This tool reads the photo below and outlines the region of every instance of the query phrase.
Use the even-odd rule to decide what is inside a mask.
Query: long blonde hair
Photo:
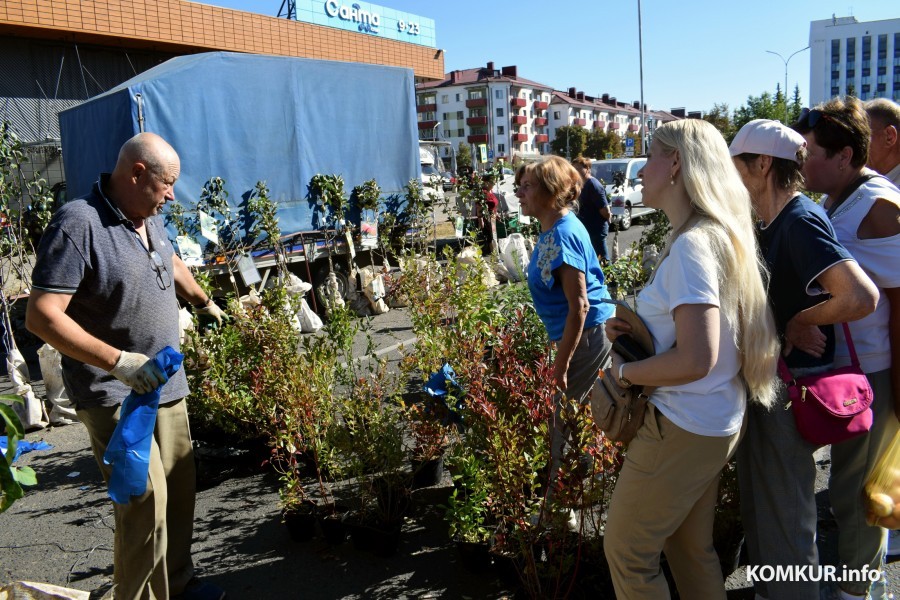
[[[736,343],[742,355],[741,373],[749,388],[751,399],[767,407],[774,405],[777,388],[776,368],[779,346],[773,317],[766,295],[766,269],[759,253],[754,232],[750,197],[733,163],[724,139],[712,125],[702,120],[686,119],[665,124],[655,131],[654,139],[668,156],[678,150],[681,161],[681,176],[695,216],[670,236],[669,247],[686,228],[695,223],[698,230],[704,233],[721,269],[718,275],[721,298],[721,309],[736,333]]]

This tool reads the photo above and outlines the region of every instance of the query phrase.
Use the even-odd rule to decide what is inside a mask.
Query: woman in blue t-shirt
[[[562,158],[553,156],[520,167],[515,178],[522,214],[536,218],[540,222],[542,231],[528,265],[527,278],[535,308],[557,350],[552,383],[568,397],[582,401],[596,379],[597,373],[607,360],[611,346],[604,334],[602,325],[614,312],[612,306],[601,301],[609,296],[602,271],[586,230],[572,210],[579,196],[582,179],[573,167]]]

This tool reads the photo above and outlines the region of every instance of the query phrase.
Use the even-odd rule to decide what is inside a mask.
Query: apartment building
[[[854,17],[833,17],[831,19],[812,21],[810,25],[810,105],[816,105],[833,97],[854,94],[863,101],[883,96],[900,102],[900,18],[865,22],[860,22]]]
[[[443,81],[421,83],[417,85],[417,104],[420,139],[449,141],[455,150],[461,142],[477,145],[484,144],[488,147],[488,160],[532,159],[550,152],[550,143],[561,126],[576,125],[588,130],[597,129],[615,131],[624,137],[628,133],[650,132],[654,126],[678,118],[666,111],[651,111],[645,106],[645,127],[641,127],[640,102],[623,103],[606,94],[599,98],[588,96],[573,87],[564,92],[555,90],[550,86],[520,77],[516,66],[495,67],[493,62],[488,62],[485,67],[454,71],[447,74]],[[453,151],[444,147],[445,156]]]

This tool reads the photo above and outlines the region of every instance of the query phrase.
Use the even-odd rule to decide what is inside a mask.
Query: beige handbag
[[[626,444],[632,440],[643,423],[647,401],[655,387],[633,386],[627,389],[619,386],[612,375],[609,368],[600,371],[589,396],[594,421],[608,439]],[[631,352],[626,352],[623,345],[624,340],[617,339],[612,348],[624,357],[635,359],[634,347],[646,357],[655,355],[651,334],[639,316],[624,302],[616,301],[616,317],[625,320],[631,325],[632,331],[629,342]]]

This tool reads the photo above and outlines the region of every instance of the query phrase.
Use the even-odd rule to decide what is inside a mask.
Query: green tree
[[[716,127],[730,145],[730,143],[736,133],[735,126],[731,119],[730,110],[727,104],[723,103],[716,103],[702,118]]]
[[[620,156],[622,153],[622,142],[620,137],[616,132],[593,129],[587,136],[586,147],[584,155],[591,158],[600,159],[604,159],[609,152],[614,156]]]
[[[468,143],[464,142],[460,142],[457,154],[457,169],[464,165],[471,168],[472,162],[472,156],[470,147]]]
[[[846,89],[846,96],[851,97],[855,97],[856,95],[855,85],[852,82],[847,84]]]
[[[574,158],[585,153],[587,137],[587,132],[583,127],[571,125],[572,126],[564,126],[557,129],[555,138],[551,143],[551,151],[555,154],[564,157]]]
[[[738,130],[751,120],[758,119],[784,120],[785,115],[783,98],[779,103],[767,90],[757,97],[749,96],[745,105],[740,107],[735,111],[733,121],[735,131]]]
[[[789,105],[788,110],[789,119],[788,124],[796,123],[799,119],[802,111],[802,100],[800,94],[799,85],[795,85],[793,96]]]

